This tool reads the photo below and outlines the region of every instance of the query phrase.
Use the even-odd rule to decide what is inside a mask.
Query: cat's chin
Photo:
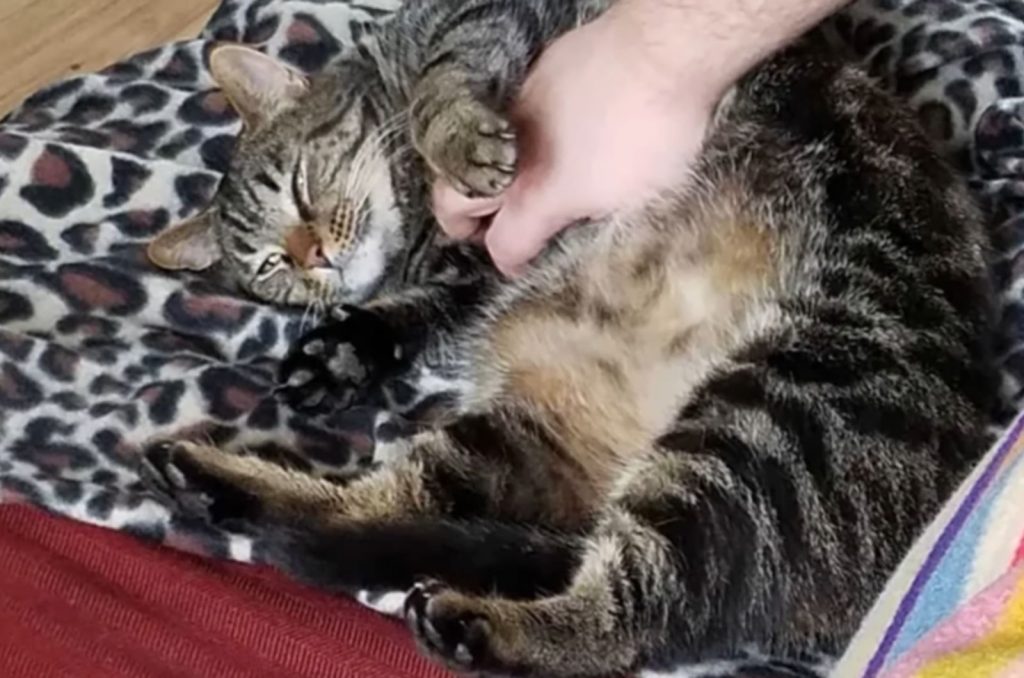
[[[382,285],[382,280],[376,281],[371,285],[356,289],[340,286],[330,294],[326,305],[333,308],[338,308],[342,306],[360,306],[372,300],[378,293]]]

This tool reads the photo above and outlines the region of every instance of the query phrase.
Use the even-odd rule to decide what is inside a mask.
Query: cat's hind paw
[[[228,454],[219,450],[210,450],[200,445],[184,441],[172,442],[163,441],[149,445],[143,452],[139,468],[140,479],[150,492],[180,517],[201,520],[212,525],[237,525],[258,518],[260,511],[259,502],[257,498],[219,475],[200,461],[205,454]]]
[[[451,669],[462,672],[497,671],[508,668],[500,657],[493,623],[486,612],[473,605],[474,599],[445,589],[443,585],[433,582],[416,584],[408,594],[404,606],[405,620],[422,650]]]

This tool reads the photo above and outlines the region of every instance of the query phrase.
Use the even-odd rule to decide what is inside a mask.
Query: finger
[[[480,229],[482,219],[496,213],[501,205],[502,197],[478,198],[469,198],[460,193],[443,180],[438,180],[432,187],[431,201],[434,214],[442,228],[450,236],[457,239],[467,239]]]
[[[482,223],[480,228],[471,236],[468,239],[469,242],[483,249],[486,249],[486,226]]]
[[[529,193],[524,195],[517,192],[511,194],[494,218],[485,236],[485,244],[497,268],[507,276],[514,276],[520,272],[523,266],[536,256],[543,248],[549,239],[574,221],[554,200],[548,198],[548,194]]]

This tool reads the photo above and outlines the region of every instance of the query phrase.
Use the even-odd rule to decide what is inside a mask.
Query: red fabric
[[[451,675],[419,657],[405,628],[346,599],[328,596],[297,585],[272,572],[250,566],[202,560],[191,555],[141,542],[127,535],[57,518],[24,506],[4,506],[0,508],[0,676],[7,678],[119,678],[126,677],[281,678],[286,676],[364,678],[442,678]]]

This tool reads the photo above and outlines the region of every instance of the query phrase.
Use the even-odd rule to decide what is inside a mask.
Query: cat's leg
[[[921,435],[888,412],[907,412],[908,421],[924,421],[936,412],[963,412],[967,404],[956,394],[947,410],[933,408],[953,391],[938,391],[930,377],[907,376],[900,361],[876,359],[894,349],[873,333],[835,337],[828,318],[781,335],[779,343],[764,342],[733,365],[722,365],[690,398],[676,421],[645,456],[626,469],[588,541],[581,564],[565,592],[528,602],[474,595],[434,585],[416,591],[407,602],[408,621],[426,650],[456,669],[552,678],[615,675],[641,667],[718,658],[752,643],[767,652],[784,652],[795,647],[835,652],[847,638],[948,488],[949,469],[935,462],[938,453],[953,460],[977,447],[979,430],[967,425],[934,423],[941,436]],[[891,383],[906,385],[915,398],[889,394]],[[815,351],[825,336],[844,350]]]
[[[565,586],[578,556],[583,518],[573,509],[573,521],[558,518],[573,501],[570,488],[551,488],[549,468],[505,447],[497,423],[483,419],[463,422],[450,432],[425,433],[402,443],[411,447],[402,459],[365,475],[340,483],[252,457],[228,454],[215,447],[186,442],[153,445],[145,451],[141,474],[155,492],[167,498],[178,511],[215,524],[255,534],[259,559],[303,580],[332,589],[407,587],[421,577],[441,578],[468,590],[496,590],[517,598]],[[468,452],[482,438],[495,444],[489,455]]]
[[[254,455],[229,453],[216,446],[186,441],[170,441],[151,445],[144,450],[140,474],[150,488],[182,514],[227,527],[250,527],[259,523],[313,520],[328,521],[334,516],[348,516],[356,520],[395,519],[417,515],[436,515],[436,502],[422,492],[423,466],[415,460],[405,460],[387,468],[348,478],[336,478],[314,475],[300,469],[290,468]]]
[[[418,35],[419,43],[413,70],[415,75],[410,104],[410,120],[413,143],[429,166],[461,193],[472,197],[498,195],[511,184],[517,166],[516,134],[507,116],[531,63],[551,40],[596,16],[610,4],[610,0],[521,0],[517,2],[496,2],[492,0],[463,0],[431,3],[423,8],[407,10],[394,28],[396,44],[408,43],[408,34]]]
[[[338,523],[333,525],[288,523],[259,531],[253,547],[256,561],[273,567],[298,580],[327,590],[349,592],[360,590],[408,591],[414,585],[425,580],[442,580],[462,591],[491,595],[498,594],[510,600],[523,600],[564,590],[579,562],[582,538],[577,534],[495,519],[413,518],[400,520]]]
[[[471,594],[437,582],[418,585],[404,604],[407,621],[423,650],[455,670],[552,678],[620,675],[638,669],[720,658],[754,643],[765,649],[784,650],[802,622],[809,633],[799,640],[825,643],[849,631],[855,607],[842,608],[848,595],[836,596],[834,611],[809,604],[811,615],[793,620],[785,616],[803,614],[787,604],[788,597],[806,595],[809,602],[821,600],[814,584],[799,581],[781,557],[783,550],[802,559],[813,556],[800,552],[798,512],[780,517],[794,522],[788,540],[779,541],[775,521],[764,505],[766,486],[751,491],[745,479],[717,457],[731,452],[693,447],[694,456],[666,450],[637,472],[591,534],[569,587],[554,596],[529,600]],[[871,599],[866,591],[858,602]]]

